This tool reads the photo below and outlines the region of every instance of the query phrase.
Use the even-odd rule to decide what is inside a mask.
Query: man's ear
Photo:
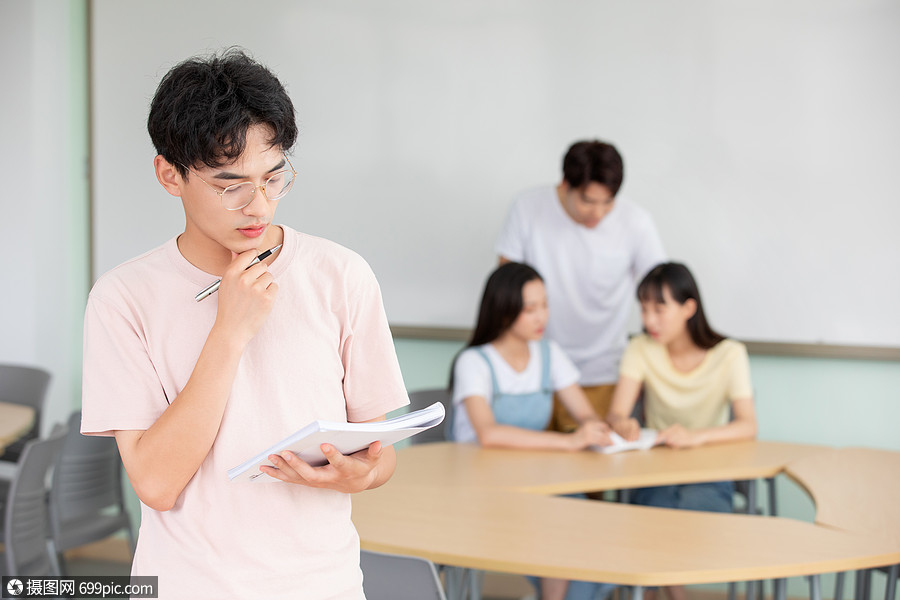
[[[166,160],[162,155],[157,155],[154,160],[154,165],[157,178],[164,189],[173,196],[182,197],[182,192],[181,187],[184,182],[178,171],[174,165]]]

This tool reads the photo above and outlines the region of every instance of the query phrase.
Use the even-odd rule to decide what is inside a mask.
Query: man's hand
[[[237,336],[238,342],[245,344],[254,337],[271,311],[278,287],[263,261],[247,268],[259,253],[255,249],[239,254],[233,254],[233,259],[223,275],[218,293],[218,308],[216,323],[229,333]]]
[[[321,448],[329,464],[314,468],[288,450],[281,455],[269,455],[269,459],[276,467],[262,466],[261,470],[267,474],[284,482],[305,485],[310,487],[330,489],[346,493],[354,493],[369,489],[379,481],[379,468],[385,458],[385,451],[379,442],[375,442],[366,449],[350,455],[343,455],[331,444],[322,444]]]

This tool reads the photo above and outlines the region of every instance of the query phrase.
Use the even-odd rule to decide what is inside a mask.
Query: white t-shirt
[[[612,210],[593,230],[578,224],[565,212],[558,198],[555,186],[545,186],[524,192],[515,199],[495,248],[499,255],[511,260],[530,264],[542,275],[546,286],[550,311],[546,335],[557,343],[581,370],[581,385],[597,385],[613,383],[617,380],[619,361],[626,344],[626,326],[635,298],[636,285],[651,268],[665,260],[665,253],[657,231],[648,212],[619,196]]]
[[[540,341],[533,341],[529,343],[530,358],[525,370],[519,372],[514,370],[490,343],[463,351],[459,356],[454,367],[453,390],[453,429],[455,441],[468,442],[476,441],[477,437],[469,419],[463,402],[467,397],[477,396],[484,397],[490,404],[493,396],[493,387],[490,370],[487,363],[477,349],[482,349],[490,361],[497,379],[498,389],[505,394],[523,394],[540,391],[542,382],[542,354]],[[548,343],[550,351],[550,374],[551,384],[554,391],[567,387],[578,381],[579,371],[557,344],[552,341]]]
[[[140,533],[132,569],[134,575],[159,576],[159,599],[254,598],[362,600],[358,536],[350,518],[350,494],[289,484],[269,478],[239,483],[229,483],[226,471],[315,419],[361,421],[373,419],[408,403],[378,287],[370,268],[358,255],[331,242],[284,228],[284,244],[269,269],[280,288],[271,312],[242,355],[218,434],[212,449],[171,510],[161,513],[142,504]],[[146,430],[157,421],[186,384],[217,314],[218,293],[198,303],[193,295],[218,278],[195,267],[182,256],[174,238],[162,246],[120,266],[100,278],[89,295],[85,321],[82,433],[108,435],[117,430]]]

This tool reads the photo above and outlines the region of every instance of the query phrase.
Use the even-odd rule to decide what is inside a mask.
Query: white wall
[[[37,0],[30,2],[0,1],[0,54],[3,58],[4,91],[0,96],[0,162],[4,167],[5,191],[0,197],[5,224],[3,292],[0,296],[0,362],[36,366],[49,370],[53,374],[44,421],[44,432],[80,403],[82,320],[88,285],[87,157],[85,15],[84,1]]]
[[[148,102],[160,78],[170,66],[190,55],[233,44],[244,45],[279,74],[298,106],[301,130],[297,151],[298,184],[278,209],[281,221],[350,246],[370,261],[382,284],[389,320],[400,325],[472,326],[482,283],[497,259],[492,248],[512,195],[521,188],[558,180],[562,153],[574,139],[597,136],[613,140],[626,156],[625,194],[652,211],[671,256],[688,263],[698,276],[713,324],[740,339],[900,347],[900,319],[892,318],[900,291],[899,201],[893,173],[900,160],[900,34],[900,3],[890,0],[851,0],[732,2],[644,0],[638,2],[465,0],[438,4],[412,0],[323,2],[274,0],[255,4],[252,28],[247,26],[245,2],[222,0],[212,12],[204,2],[95,0],[94,15],[96,119],[96,268],[100,273],[179,232],[180,208],[155,182],[145,124]]]

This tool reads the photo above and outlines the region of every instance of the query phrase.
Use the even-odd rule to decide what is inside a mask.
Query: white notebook
[[[615,432],[610,432],[610,437],[613,443],[609,446],[592,446],[592,449],[598,452],[608,454],[631,450],[639,450],[648,449],[656,445],[657,436],[658,434],[657,430],[644,428],[637,439],[633,441],[627,441]]]
[[[347,423],[318,420],[307,425],[296,432],[241,464],[227,471],[230,481],[252,481],[265,480],[276,481],[258,468],[263,465],[272,465],[267,456],[289,450],[311,465],[320,466],[327,462],[320,448],[321,443],[333,444],[341,454],[351,454],[366,448],[378,440],[385,447],[435,426],[443,421],[445,414],[444,407],[439,401],[419,411],[413,411],[385,421],[366,423]]]

